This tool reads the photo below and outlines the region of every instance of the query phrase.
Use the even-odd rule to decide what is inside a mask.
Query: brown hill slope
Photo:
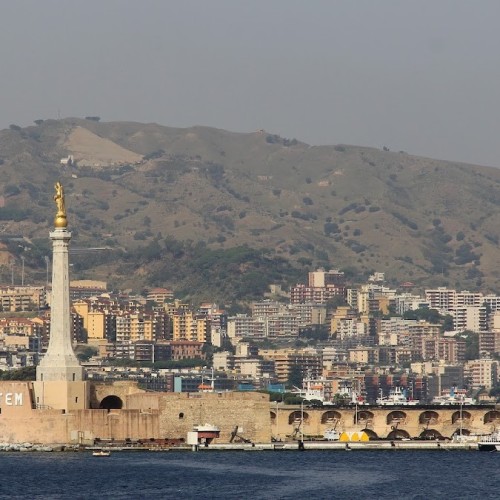
[[[446,285],[497,290],[500,284],[498,243],[500,236],[500,171],[496,169],[427,159],[400,153],[344,145],[315,147],[260,131],[244,135],[205,127],[178,129],[140,123],[103,123],[73,118],[47,121],[36,127],[0,131],[0,155],[5,206],[0,209],[0,235],[20,234],[30,239],[31,265],[33,279],[45,276],[39,256],[49,251],[45,243],[53,214],[52,195],[54,181],[59,178],[66,187],[74,246],[106,246],[127,254],[109,252],[80,258],[76,266],[79,277],[96,277],[102,274],[115,285],[138,287],[159,283],[188,290],[195,285],[210,290],[210,284],[192,278],[199,271],[188,264],[197,241],[209,250],[228,249],[241,245],[263,250],[267,258],[285,259],[303,275],[313,265],[344,268],[358,277],[374,270],[383,271],[392,283],[410,280],[420,286]],[[89,166],[61,167],[58,160],[77,151],[89,158],[99,157],[99,169]],[[165,260],[174,259],[164,248],[191,240],[191,250],[184,248],[175,269],[159,271]],[[125,257],[156,244],[161,250],[153,259],[131,262]],[[226,278],[238,282],[246,266]],[[289,271],[284,278],[294,280],[297,274]],[[3,280],[9,279],[7,269],[0,270]],[[90,133],[75,133],[79,126]],[[110,263],[104,255],[114,254]],[[108,145],[103,156],[102,144]],[[78,135],[86,137],[79,144]]]

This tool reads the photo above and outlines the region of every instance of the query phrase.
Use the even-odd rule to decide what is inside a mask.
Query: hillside
[[[385,272],[390,284],[412,281],[416,287],[447,285],[462,288],[499,291],[500,169],[433,160],[390,151],[343,145],[312,147],[294,139],[285,139],[262,130],[244,135],[205,127],[179,129],[141,123],[102,123],[97,121],[70,118],[62,120],[47,120],[37,126],[0,131],[0,160],[1,178],[0,239],[6,246],[0,249],[0,280],[11,282],[10,258],[25,258],[26,280],[44,282],[46,275],[44,256],[50,255],[48,236],[54,213],[52,198],[54,181],[60,180],[65,187],[74,248],[107,247],[104,251],[74,253],[72,260],[74,277],[107,279],[113,287],[138,289],[163,284],[192,297],[207,294],[222,301],[264,289],[268,282],[281,280],[285,285],[304,278],[310,267],[320,266],[345,269],[353,279],[360,279],[374,270]],[[73,154],[77,165],[61,166],[60,159]]]

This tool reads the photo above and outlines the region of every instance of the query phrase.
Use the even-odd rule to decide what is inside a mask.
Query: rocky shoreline
[[[65,445],[57,444],[49,445],[35,444],[27,442],[23,443],[12,443],[0,442],[0,452],[50,452],[73,451],[78,451],[80,447],[72,445]]]

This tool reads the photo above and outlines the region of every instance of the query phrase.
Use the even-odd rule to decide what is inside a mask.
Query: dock
[[[258,443],[249,444],[245,443],[227,444],[212,443],[209,448],[200,448],[200,451],[220,450],[231,451],[241,450],[246,451],[279,451],[284,450],[305,451],[309,450],[340,451],[352,450],[365,451],[388,450],[415,450],[460,451],[478,450],[477,443],[473,442],[417,441],[382,441],[360,442],[347,442],[303,441],[301,446],[298,441],[294,442]]]

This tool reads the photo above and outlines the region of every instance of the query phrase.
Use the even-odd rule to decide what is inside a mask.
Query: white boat
[[[478,447],[479,451],[500,451],[500,431],[497,431],[489,435],[481,436],[478,440]]]
[[[308,378],[303,380],[303,388],[294,387],[292,391],[293,394],[303,399],[307,402],[317,401],[325,405],[332,405],[333,402],[325,400],[324,385],[323,380],[313,380]]]
[[[102,457],[107,457],[111,455],[111,452],[108,450],[94,450],[92,454],[93,456]]]
[[[404,390],[399,387],[391,388],[389,395],[385,397],[382,394],[382,390],[380,390],[380,397],[376,401],[376,405],[387,406],[398,406],[402,405],[407,406],[414,406],[419,404],[419,400],[408,399]]]
[[[431,404],[442,405],[475,405],[475,399],[466,396],[466,390],[458,390],[453,388],[449,391],[444,391],[440,396],[436,396],[431,402]]]
[[[302,398],[306,402],[319,402],[325,406],[340,404],[337,401],[329,399],[325,396],[325,386],[327,381],[323,379],[314,380],[306,377],[303,382],[303,388],[301,389],[294,387],[292,393]],[[339,392],[335,397],[340,396],[341,404],[356,405],[354,404],[362,405],[366,404],[359,394],[346,384],[342,384],[339,388]]]

